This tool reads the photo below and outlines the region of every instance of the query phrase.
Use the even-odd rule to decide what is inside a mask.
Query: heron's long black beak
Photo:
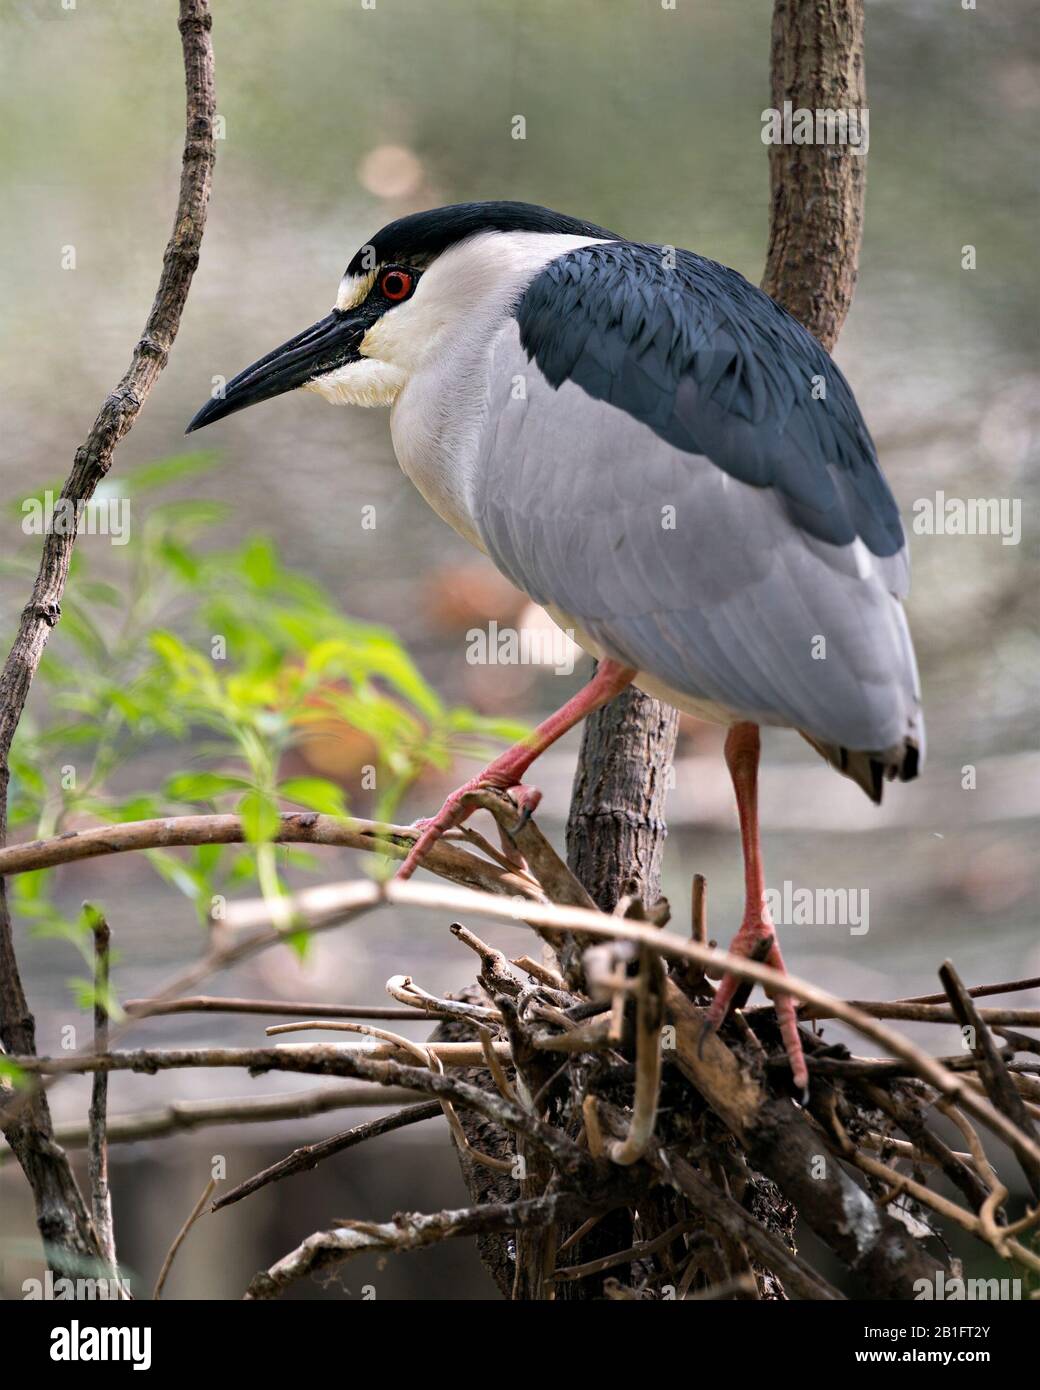
[[[254,363],[227,383],[225,387],[202,407],[187,427],[186,433],[190,433],[249,406],[300,387],[310,381],[352,361],[359,360],[358,348],[371,322],[363,315],[334,310],[330,314]]]

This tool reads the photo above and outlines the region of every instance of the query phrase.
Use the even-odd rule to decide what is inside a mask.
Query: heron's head
[[[480,335],[513,311],[518,296],[539,268],[574,246],[615,236],[594,225],[532,205],[512,201],[457,204],[410,215],[390,223],[355,254],[340,283],[335,306],[328,315],[246,368],[208,401],[188,425],[188,433],[251,405],[300,387],[317,392],[334,403],[366,405],[391,405],[410,378],[436,354],[454,350],[467,334]]]

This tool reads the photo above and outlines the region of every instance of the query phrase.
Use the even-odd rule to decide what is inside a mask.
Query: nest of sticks
[[[381,1100],[400,1108],[311,1144],[216,1197],[210,1183],[170,1252],[159,1285],[192,1221],[387,1133],[444,1114],[471,1198],[469,1207],[428,1213],[401,1212],[382,1222],[341,1220],[312,1235],[251,1281],[246,1298],[272,1298],[298,1279],[329,1274],[362,1252],[403,1252],[452,1238],[473,1238],[502,1295],[515,1299],[841,1299],[847,1291],[878,1300],[949,1296],[974,1239],[987,1273],[1020,1280],[1023,1298],[1040,1285],[1040,1040],[1020,1030],[1040,1025],[1038,1010],[979,1006],[977,998],[1037,987],[1037,979],[965,987],[949,961],[940,967],[940,994],[894,1002],[842,1000],[757,962],[730,957],[707,940],[704,880],[695,877],[690,928],[677,932],[668,904],[624,896],[612,914],[601,912],[531,819],[524,821],[507,794],[487,791],[472,798],[498,822],[502,848],[465,826],[431,849],[423,864],[448,883],[353,880],[304,890],[288,900],[233,903],[208,956],[153,998],[127,1003],[129,1019],[192,1010],[285,1014],[296,1005],[187,995],[208,975],[283,940],[287,925],[327,930],[391,903],[439,914],[476,969],[474,982],[451,997],[437,997],[407,974],[388,981],[392,1006],[326,1005],[267,1034],[333,1029],[361,1035],[356,1044],[305,1041],[246,1048],[117,1050],[106,1028],[87,1055],[11,1059],[40,1078],[72,1072],[148,1071],[198,1066],[298,1072],[367,1083],[281,1102],[191,1103],[105,1122],[104,1093],[96,1090],[88,1131],[56,1135],[64,1143],[88,1142],[95,1160],[109,1140],[154,1137],[205,1123],[281,1118]],[[222,817],[188,817],[90,831],[3,852],[14,872],[37,863],[143,847],[154,823],[166,843],[196,843],[230,832]],[[279,839],[342,844],[401,858],[413,842],[413,829],[306,814],[285,816]],[[795,1097],[772,1006],[745,1007],[754,984],[796,996],[811,1083],[805,1104]],[[477,918],[530,925],[532,952],[511,960],[472,930]],[[741,1006],[716,1036],[703,1027],[714,984],[725,968],[743,980]],[[932,1057],[892,1026],[909,1020],[953,1027],[962,1047],[954,1056]],[[838,1020],[872,1045],[869,1057],[827,1038],[826,1020]],[[798,1219],[833,1256],[811,1263],[795,1248]],[[437,1024],[426,1042],[415,1042],[392,1030],[400,1017]]]

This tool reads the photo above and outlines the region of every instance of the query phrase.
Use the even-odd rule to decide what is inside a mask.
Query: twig
[[[113,1279],[117,1274],[111,1198],[108,1176],[107,1113],[108,1079],[106,1072],[97,1072],[93,1076],[88,1121],[88,1176],[90,1188],[92,1217],[104,1260]],[[89,909],[94,945],[94,1051],[100,1055],[108,1050],[108,1005],[110,984],[110,931],[106,918],[94,909]]]
[[[319,1115],[342,1109],[406,1104],[419,1099],[419,1093],[410,1090],[384,1087],[367,1083],[351,1083],[306,1091],[275,1095],[261,1099],[179,1100],[157,1109],[108,1118],[107,1134],[108,1143],[132,1143],[184,1133],[211,1126],[276,1122]],[[82,1124],[59,1127],[54,1136],[62,1148],[84,1148],[88,1140],[88,1127]],[[10,1150],[0,1146],[0,1167],[11,1158]]]
[[[318,1018],[371,1018],[393,1020],[421,1020],[427,1017],[426,1010],[385,1005],[343,1005],[198,995],[173,999],[145,998],[126,1001],[123,1006],[127,1015],[149,1017],[185,1013],[221,1013]]]
[[[939,975],[961,1027],[971,1033],[971,1050],[978,1064],[979,1077],[992,1104],[1000,1111],[1023,1133],[1035,1141],[1038,1135],[1030,1115],[1008,1073],[1005,1063],[973,1001],[966,991],[951,961],[946,960],[940,968]],[[1012,1144],[1035,1197],[1040,1196],[1040,1158],[1017,1143]]]
[[[423,1102],[367,1122],[312,1144],[298,1147],[287,1156],[230,1190],[214,1203],[212,1209],[216,1211],[235,1203],[265,1186],[301,1172],[311,1170],[324,1160],[371,1139],[441,1115],[443,1109],[438,1101]]]
[[[479,1038],[482,1051],[489,1070],[501,1097],[512,1103],[521,1103],[510,1083],[494,1046],[493,1039],[486,1028],[480,1027],[479,1032]]]
[[[399,1035],[350,1021],[310,1020],[273,1026],[265,1030],[268,1035],[281,1035],[304,1031],[348,1031],[382,1039],[384,1044],[363,1047],[364,1055],[378,1059],[394,1057],[403,1054],[419,1058],[420,1054],[416,1047],[421,1047],[421,1058],[431,1055],[444,1065],[466,1067],[483,1064],[485,1051],[479,1042],[428,1042],[417,1046]],[[509,1057],[509,1044],[503,1041],[494,1041],[490,1046],[502,1056]]]
[[[636,1011],[636,1080],[631,1119],[625,1139],[613,1140],[608,1147],[608,1155],[612,1162],[624,1166],[637,1162],[643,1155],[652,1138],[656,1119],[662,1073],[661,1030],[664,1020],[663,998],[663,968],[659,957],[644,948],[640,951],[640,966],[635,988]]]
[[[495,1022],[500,1019],[496,1009],[475,1004],[434,996],[417,985],[410,976],[399,975],[390,978],[386,985],[387,992],[391,997],[414,1005],[421,1016],[427,1017],[431,1015],[449,1018],[486,1022]]]
[[[8,876],[105,855],[157,848],[240,843],[248,838],[240,816],[229,814],[179,816],[106,825],[0,849],[0,874]],[[282,812],[274,841],[278,843],[301,843],[350,848],[404,859],[418,833],[411,827],[304,812]],[[529,879],[464,851],[452,842],[441,840],[422,859],[423,866],[463,885],[522,896],[537,896],[537,891]],[[321,886],[298,895],[302,910],[320,910]]]
[[[522,1134],[546,1151],[564,1174],[587,1176],[587,1159],[573,1141],[520,1108],[461,1079],[392,1060],[376,1059],[364,1052],[320,1043],[289,1047],[140,1050],[136,1052],[111,1052],[101,1057],[13,1059],[25,1061],[27,1070],[45,1073],[122,1070],[146,1073],[186,1067],[241,1067],[255,1073],[277,1070],[324,1075],[345,1075],[408,1088],[470,1106],[494,1122]]]
[[[352,1222],[335,1230],[316,1233],[267,1270],[255,1275],[244,1297],[251,1300],[276,1298],[291,1283],[368,1251],[400,1252],[417,1249],[448,1239],[555,1224],[583,1216],[603,1205],[573,1193],[559,1193],[511,1203],[489,1203],[469,1208],[443,1211],[434,1214],[400,1213],[389,1223]]]
[[[578,1280],[623,1264],[629,1264],[657,1253],[688,1232],[699,1228],[701,1222],[687,1219],[674,1223],[671,1227],[652,1239],[635,1244],[627,1249],[604,1256],[581,1265],[559,1267],[551,1274],[554,1282],[564,1282]]]
[[[164,1260],[157,1279],[153,1294],[153,1300],[159,1300],[174,1259],[191,1228],[203,1213],[216,1184],[216,1180],[211,1177],[200,1197],[175,1238]]]

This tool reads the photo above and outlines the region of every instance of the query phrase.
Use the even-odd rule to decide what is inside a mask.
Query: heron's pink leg
[[[497,758],[475,777],[450,794],[435,817],[420,823],[422,831],[398,872],[397,878],[406,879],[412,875],[422,856],[447,830],[463,822],[471,812],[463,803],[467,794],[485,788],[508,790],[518,788],[521,807],[529,813],[541,795],[533,788],[519,787],[522,777],[538,756],[585,717],[608,702],[634,680],[637,671],[612,660],[602,660],[593,677],[574,697],[537,727],[527,739],[515,745]]]
[[[785,970],[774,927],[764,900],[764,880],[758,823],[757,788],[760,742],[758,725],[740,722],[729,729],[725,744],[725,755],[736,794],[745,870],[745,911],[741,928],[729,948],[731,953],[759,959],[777,971]],[[782,1036],[796,1085],[804,1092],[808,1083],[808,1073],[797,1028],[796,1004],[792,996],[778,993],[772,995]],[[708,1027],[717,1028],[729,1013],[741,983],[733,976],[725,975],[719,985],[707,1019]]]

